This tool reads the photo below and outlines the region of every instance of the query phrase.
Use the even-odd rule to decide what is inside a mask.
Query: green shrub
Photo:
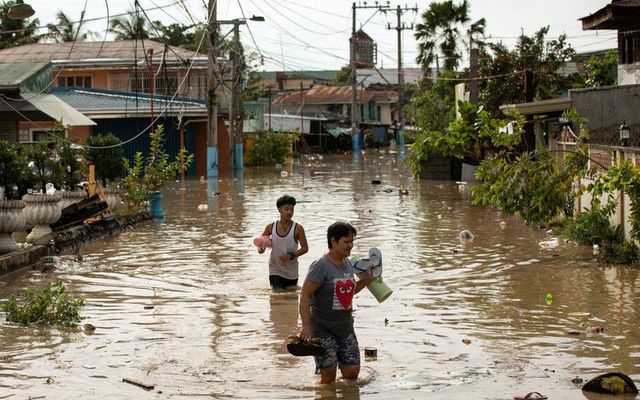
[[[247,152],[247,165],[252,166],[271,166],[283,163],[292,157],[292,145],[298,137],[298,135],[271,131],[263,131],[256,134],[255,142],[249,148]]]
[[[600,248],[600,252],[598,258],[600,262],[612,264],[637,264],[640,260],[640,252],[638,248],[634,243],[623,238],[619,240],[604,243]]]
[[[609,222],[610,210],[602,207],[592,207],[592,209],[578,214],[575,218],[566,220],[561,233],[566,237],[580,244],[587,245],[592,245],[596,244],[601,246],[603,243],[615,240],[618,236],[615,229]]]
[[[62,281],[57,281],[36,292],[31,287],[26,289],[23,304],[19,305],[14,295],[10,295],[5,303],[0,307],[6,314],[7,321],[27,325],[32,324],[74,326],[82,319],[79,314],[79,310],[85,301],[84,296],[77,299],[72,299],[66,291]]]
[[[126,159],[124,156],[124,151],[121,145],[121,140],[110,133],[106,135],[96,135],[90,136],[87,140],[87,147],[85,151],[85,157],[88,162],[94,164],[96,177],[102,181],[103,187],[106,187],[107,183],[117,181],[125,176],[127,171],[126,166]]]

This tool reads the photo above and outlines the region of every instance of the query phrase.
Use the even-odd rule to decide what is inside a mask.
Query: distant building
[[[610,4],[588,16],[581,18],[583,30],[618,30],[618,83],[621,85],[634,84],[640,84],[640,29],[640,1],[636,0],[613,0]]]

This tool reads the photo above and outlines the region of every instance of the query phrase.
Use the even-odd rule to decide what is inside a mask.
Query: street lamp
[[[10,19],[14,19],[19,20],[28,18],[35,14],[35,12],[32,7],[28,4],[24,4],[23,0],[16,0],[16,3],[12,6],[11,6],[7,15]]]
[[[622,146],[626,146],[628,145],[628,141],[630,137],[630,129],[628,125],[626,125],[626,121],[623,121],[623,123],[619,128],[619,139]]]

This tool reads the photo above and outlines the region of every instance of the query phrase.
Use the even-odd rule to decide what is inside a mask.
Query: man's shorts
[[[276,275],[269,275],[269,280],[270,284],[273,289],[286,289],[288,288],[297,286],[298,280],[299,279],[289,279]]]
[[[342,339],[338,339],[333,337],[324,338],[322,341],[322,346],[324,349],[324,355],[315,357],[314,356],[317,370],[338,366],[359,365],[360,363],[360,356],[358,342],[355,334],[351,333],[346,337]]]

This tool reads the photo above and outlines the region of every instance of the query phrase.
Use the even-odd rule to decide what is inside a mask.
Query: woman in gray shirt
[[[307,342],[313,337],[322,339],[323,355],[315,357],[316,365],[321,375],[321,383],[326,384],[335,381],[338,366],[344,379],[353,380],[357,379],[360,369],[360,359],[358,343],[353,327],[352,302],[354,296],[374,279],[369,268],[366,277],[356,281],[354,275],[354,270],[349,257],[357,231],[353,226],[345,222],[335,222],[328,228],[327,239],[329,250],[327,254],[312,263],[302,287],[299,310],[303,326],[299,338]]]

